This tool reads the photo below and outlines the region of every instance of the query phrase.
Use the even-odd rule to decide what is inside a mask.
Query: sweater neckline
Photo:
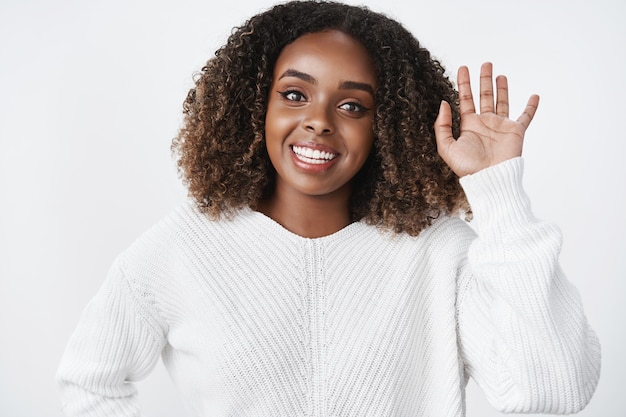
[[[361,221],[354,222],[331,234],[320,237],[314,238],[305,237],[297,234],[289,230],[279,223],[270,217],[260,212],[247,208],[242,210],[241,215],[247,218],[268,234],[275,235],[303,242],[309,242],[320,243],[344,240],[352,237],[364,231],[368,226]]]

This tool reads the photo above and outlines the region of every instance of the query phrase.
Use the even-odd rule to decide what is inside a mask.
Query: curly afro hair
[[[213,218],[231,214],[244,207],[256,208],[259,201],[272,193],[276,174],[265,147],[264,128],[268,97],[275,63],[282,49],[302,35],[332,29],[344,32],[362,43],[372,57],[377,75],[376,108],[373,127],[375,140],[371,155],[353,181],[350,210],[353,221],[362,220],[389,230],[416,235],[441,215],[469,211],[467,201],[456,176],[437,154],[433,125],[442,99],[452,104],[453,128],[457,136],[459,127],[458,95],[440,63],[398,22],[366,8],[325,1],[291,1],[250,18],[243,26],[234,29],[227,41],[203,67],[184,102],[184,122],[172,145],[183,180],[199,209]]]

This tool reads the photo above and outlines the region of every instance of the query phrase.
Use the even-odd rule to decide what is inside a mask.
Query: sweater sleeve
[[[522,188],[523,159],[515,158],[460,180],[474,212],[478,237],[469,248],[467,265],[458,284],[457,305],[460,344],[466,372],[483,389],[491,405],[503,412],[566,414],[580,411],[589,402],[599,379],[600,367],[600,347],[597,337],[586,321],[579,293],[565,277],[557,261],[561,246],[561,233],[554,225],[536,220],[531,213],[529,200]]]
[[[113,266],[98,293],[87,306],[76,329],[71,337],[57,372],[57,381],[60,388],[64,412],[69,417],[101,417],[110,416],[123,417],[140,415],[137,397],[137,391],[132,382],[140,379],[152,370],[157,362],[164,345],[164,333],[157,321],[147,311],[146,307],[139,302],[139,296],[125,275],[119,259]]]

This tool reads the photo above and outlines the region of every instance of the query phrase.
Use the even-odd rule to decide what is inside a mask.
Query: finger
[[[487,62],[482,64],[480,72],[480,112],[483,113],[490,112],[494,113],[494,97],[493,90],[492,67],[492,63]]]
[[[524,110],[517,120],[517,122],[521,123],[524,127],[524,129],[527,129],[535,115],[539,102],[539,95],[532,95],[529,99],[526,106]]]
[[[442,151],[445,155],[445,151],[455,140],[452,131],[452,115],[449,103],[442,101],[440,106],[438,115],[434,125],[434,129],[437,145],[438,153],[443,157]]]
[[[474,99],[472,93],[468,68],[465,66],[461,66],[458,70],[457,80],[459,92],[459,106],[461,115],[468,113],[475,113]]]
[[[508,82],[505,76],[500,75],[496,79],[497,96],[496,109],[496,114],[500,116],[508,118],[509,116],[509,107],[508,86]]]

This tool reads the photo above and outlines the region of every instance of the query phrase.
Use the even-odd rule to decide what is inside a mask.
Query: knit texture
[[[211,221],[187,203],[153,227],[117,258],[102,288],[87,307],[69,343],[57,375],[67,416],[140,416],[133,382],[145,377],[162,357],[192,416],[233,417],[461,417],[465,415],[464,389],[469,376],[475,379],[493,406],[505,412],[570,413],[582,409],[592,397],[600,371],[600,349],[596,336],[586,322],[579,296],[557,265],[562,236],[553,225],[535,220],[521,185],[522,160],[518,158],[461,179],[474,210],[477,234],[459,218],[441,218],[417,237],[385,232],[359,221],[327,237],[312,239],[297,236],[257,211],[243,210],[230,220]]]

